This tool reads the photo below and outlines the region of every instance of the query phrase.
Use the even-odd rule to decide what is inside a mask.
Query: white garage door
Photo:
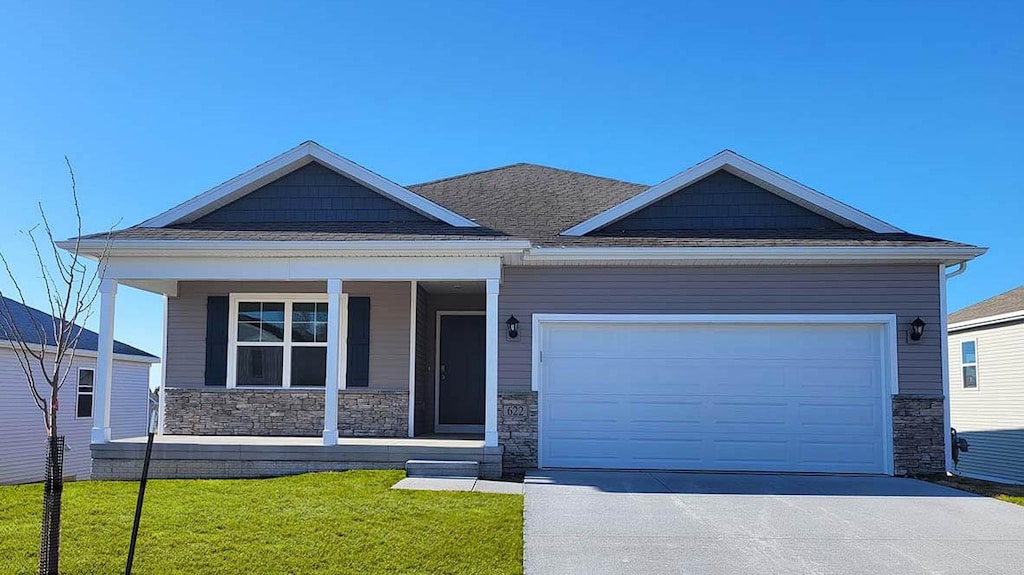
[[[547,323],[541,328],[539,380],[540,400],[539,454],[541,467],[885,473],[888,444],[886,414],[888,407],[883,369],[883,326],[874,324]]]

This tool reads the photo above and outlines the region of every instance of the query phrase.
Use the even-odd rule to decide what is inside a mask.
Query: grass
[[[929,481],[957,489],[990,497],[1018,505],[1024,506],[1024,486],[1005,484],[957,476],[936,475],[923,478]]]
[[[157,480],[149,482],[133,573],[140,574],[382,574],[386,573],[487,574],[522,574],[523,532],[523,497],[515,495],[390,490],[405,474],[400,471],[352,471],[340,473],[321,473],[262,480]],[[88,482],[66,483],[63,502],[61,574],[123,573],[137,493],[137,482]],[[40,484],[0,487],[0,573],[35,573],[36,565],[42,490]]]

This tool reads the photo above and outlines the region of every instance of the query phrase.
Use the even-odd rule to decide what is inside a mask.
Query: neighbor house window
[[[961,343],[963,388],[968,389],[978,388],[977,357],[976,341],[965,341]]]
[[[94,369],[81,368],[78,372],[77,392],[76,403],[76,417],[81,418],[91,418],[93,414],[94,382]]]
[[[324,387],[326,380],[327,332],[328,303],[317,296],[309,297],[302,296],[270,298],[240,296],[232,305],[233,326],[231,337],[234,378],[228,382],[239,387]]]

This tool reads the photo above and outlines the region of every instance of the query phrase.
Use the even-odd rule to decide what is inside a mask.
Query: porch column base
[[[337,430],[332,431],[328,430],[324,430],[322,437],[323,441],[323,445],[328,446],[336,446],[338,443],[338,434]]]
[[[103,428],[99,427],[93,427],[91,431],[91,443],[96,444],[109,443],[111,439],[111,429],[108,427]]]

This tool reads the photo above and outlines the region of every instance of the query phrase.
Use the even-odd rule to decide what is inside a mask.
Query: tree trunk
[[[39,558],[39,575],[58,575],[59,569],[59,549],[60,537],[61,505],[63,486],[63,463],[65,440],[64,436],[49,436],[48,440],[43,505],[43,512]]]

